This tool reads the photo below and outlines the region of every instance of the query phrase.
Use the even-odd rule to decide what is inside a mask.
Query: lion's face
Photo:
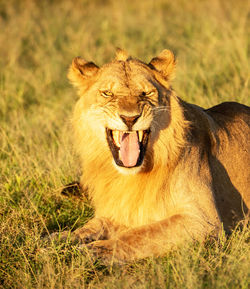
[[[168,103],[167,95],[169,87],[167,84],[167,78],[169,78],[170,66],[172,72],[174,65],[174,61],[173,54],[168,51],[164,51],[158,58],[155,58],[147,65],[137,60],[131,59],[124,56],[124,51],[119,51],[116,60],[99,68],[94,63],[87,63],[78,57],[74,60],[69,73],[69,77],[74,84],[78,87],[81,97],[82,111],[86,120],[90,120],[96,125],[90,125],[88,129],[92,129],[96,137],[101,141],[106,143],[106,147],[110,150],[115,164],[120,171],[125,172],[138,172],[144,164],[146,158],[150,156],[150,145],[155,138],[160,128],[159,119],[164,119],[167,123],[168,113],[167,107]],[[166,65],[164,75],[163,68],[164,64]],[[160,80],[165,81],[164,86]]]

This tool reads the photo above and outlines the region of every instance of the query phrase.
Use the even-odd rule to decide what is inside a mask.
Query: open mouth
[[[106,130],[107,138],[108,143],[115,161],[118,166],[126,167],[128,168],[137,167],[141,165],[143,161],[147,147],[150,130],[131,131],[127,131],[111,130],[107,128]]]

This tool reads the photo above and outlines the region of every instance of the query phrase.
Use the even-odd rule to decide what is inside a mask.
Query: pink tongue
[[[124,166],[128,167],[132,167],[136,165],[140,153],[137,132],[132,132],[134,133],[123,133],[121,136],[120,156],[122,162]]]

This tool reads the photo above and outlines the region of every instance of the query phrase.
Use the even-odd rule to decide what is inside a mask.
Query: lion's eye
[[[148,96],[149,97],[154,95],[155,93],[155,91],[146,91],[148,92],[143,92],[142,95],[144,96]]]
[[[107,98],[108,97],[112,97],[113,95],[114,94],[110,91],[106,90],[107,91],[100,91],[100,93],[102,96]]]

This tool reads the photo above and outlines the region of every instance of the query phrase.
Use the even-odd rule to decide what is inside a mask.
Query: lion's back
[[[227,123],[234,122],[240,120],[244,122],[250,129],[250,107],[236,102],[225,102],[218,105],[212,107],[206,110],[205,110],[207,114],[209,114],[216,122],[225,124]]]
[[[234,102],[224,102],[205,111],[214,121],[216,125],[216,133],[218,148],[213,158],[213,162],[214,166],[213,171],[213,175],[215,191],[215,197],[217,200],[217,204],[224,211],[223,215],[226,215],[230,212],[230,206],[236,215],[244,209],[245,213],[250,207],[250,154],[250,107]],[[225,189],[225,183],[227,186]]]

